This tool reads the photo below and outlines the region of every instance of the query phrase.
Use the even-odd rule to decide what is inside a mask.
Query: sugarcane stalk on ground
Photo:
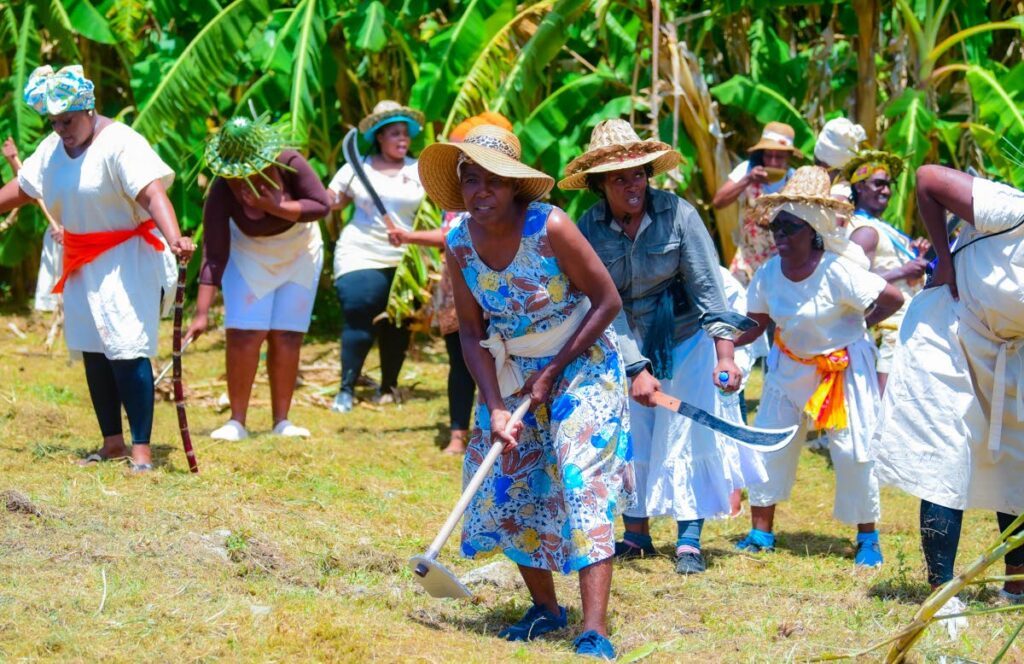
[[[181,363],[182,347],[182,332],[183,304],[187,273],[187,263],[180,259],[179,264],[177,289],[175,293],[173,339],[173,364],[172,381],[179,428],[183,446],[191,473],[199,473],[196,456],[192,445],[185,405]]]

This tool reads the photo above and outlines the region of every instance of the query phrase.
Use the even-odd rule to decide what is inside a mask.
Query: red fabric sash
[[[54,294],[62,294],[66,280],[71,274],[107,251],[134,237],[140,237],[155,250],[161,253],[164,249],[163,242],[149,232],[157,229],[154,220],[148,219],[132,230],[124,230],[87,233],[78,233],[64,232],[64,244],[63,269],[61,277],[53,289]]]

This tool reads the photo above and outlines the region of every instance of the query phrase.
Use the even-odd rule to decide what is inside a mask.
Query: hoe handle
[[[435,559],[446,542],[494,464],[502,451],[503,443],[497,441],[492,446],[479,467],[465,488],[458,502],[424,556],[429,559]],[[529,409],[531,402],[528,397],[521,401],[509,420],[506,431],[510,431],[525,415]]]

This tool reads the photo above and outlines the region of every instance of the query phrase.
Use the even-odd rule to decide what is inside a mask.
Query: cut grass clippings
[[[317,371],[297,393],[291,420],[313,431],[308,441],[267,436],[271,423],[267,405],[252,409],[249,419],[250,440],[216,444],[206,435],[227,418],[217,407],[224,366],[222,332],[208,333],[184,355],[185,381],[198,396],[188,413],[202,474],[190,475],[180,446],[173,405],[158,401],[154,438],[155,472],[130,477],[123,462],[80,468],[74,463],[100,443],[81,365],[68,366],[61,343],[51,357],[42,352],[48,321],[8,315],[0,327],[0,661],[38,660],[195,661],[570,661],[580,619],[576,576],[556,578],[561,600],[570,606],[570,628],[527,645],[499,641],[495,633],[526,610],[529,600],[513,575],[477,587],[474,601],[433,600],[420,591],[405,563],[427,547],[460,493],[461,460],[438,453],[447,441],[444,344],[428,339],[403,371],[414,395],[403,406],[359,404],[351,414],[337,415],[318,405],[339,352],[332,343],[309,343],[302,358]],[[689,579],[673,573],[674,523],[660,518],[652,526],[659,557],[616,565],[611,602],[612,639],[627,662],[783,662],[858,651],[906,627],[927,593],[917,531],[918,502],[893,490],[883,492],[882,544],[887,563],[879,572],[853,570],[853,529],[831,519],[833,480],[825,455],[804,451],[793,501],[778,508],[778,553],[753,557],[735,552],[732,545],[749,529],[748,517],[707,523],[704,539],[710,570]],[[942,629],[929,630],[914,651],[921,662],[949,654],[983,662],[993,659],[1018,627],[1020,614],[977,615],[957,642],[948,642]],[[993,514],[968,513],[959,558],[964,565],[978,556],[997,535]],[[997,606],[996,584],[969,588],[964,595],[971,610]],[[493,561],[461,560],[454,538],[440,556],[459,575]],[[1024,661],[1020,643],[1013,643],[1002,661]],[[268,402],[266,381],[256,383],[254,402]],[[160,367],[169,353],[170,327],[165,326]],[[27,334],[26,340],[5,332],[9,321]],[[379,364],[374,350],[367,367]],[[757,380],[748,396],[756,402]]]

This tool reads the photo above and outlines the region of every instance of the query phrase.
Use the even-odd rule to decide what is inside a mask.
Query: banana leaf
[[[928,105],[926,93],[913,89],[908,89],[886,109],[885,116],[893,122],[885,136],[885,148],[906,160],[906,166],[893,185],[892,196],[885,214],[886,220],[908,233],[913,226],[916,207],[915,189],[916,183],[915,170],[931,158],[934,152],[933,133],[936,127],[936,114]]]
[[[1010,182],[1017,188],[1024,188],[1024,167],[1004,158],[1002,153],[1008,151],[1007,145],[1024,149],[1024,113],[1021,105],[1024,100],[1024,65],[1018,65],[1008,72],[1000,76],[996,71],[976,66],[969,66],[966,76],[977,110],[977,123],[991,129],[991,135],[976,131],[972,132],[984,152],[991,158],[1000,177]]]
[[[723,105],[753,115],[761,125],[774,121],[785,122],[794,128],[796,145],[806,155],[812,154],[815,138],[815,134],[801,112],[794,106],[792,101],[779,91],[769,85],[755,81],[746,76],[734,76],[726,82],[711,88],[710,93]]]

